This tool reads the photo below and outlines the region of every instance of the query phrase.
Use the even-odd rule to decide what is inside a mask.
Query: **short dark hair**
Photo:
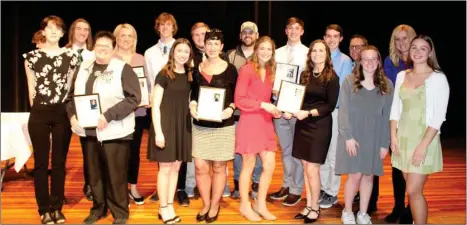
[[[358,38],[363,40],[364,44],[364,45],[368,45],[368,42],[366,38],[362,35],[358,34],[354,34],[350,39],[350,41],[353,39]]]
[[[99,31],[95,34],[93,46],[95,46],[96,43],[98,39],[103,38],[107,38],[112,40],[112,47],[115,48],[116,46],[116,39],[112,32],[103,30],[105,31]]]
[[[329,30],[334,30],[340,33],[340,36],[343,37],[343,31],[342,27],[337,24],[331,24],[327,26],[325,30],[325,35],[326,33],[326,31]]]
[[[212,29],[207,30],[205,35],[205,39],[204,41],[205,43],[210,40],[218,40],[222,43],[224,43],[224,36],[222,31],[216,28],[212,28]]]

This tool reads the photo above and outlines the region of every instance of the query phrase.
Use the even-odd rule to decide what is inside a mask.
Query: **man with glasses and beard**
[[[242,42],[234,49],[230,50],[227,54],[227,58],[229,63],[234,64],[238,72],[242,66],[247,63],[248,60],[252,55],[254,51],[254,46],[259,36],[258,29],[257,25],[253,22],[247,21],[242,24],[239,39]],[[239,178],[242,167],[242,159],[240,154],[236,154],[234,160],[234,191],[231,198],[237,199],[240,197],[239,188]],[[258,154],[256,161],[255,167],[252,178],[252,187],[251,198],[255,200],[259,185],[259,180],[262,169],[261,161]],[[240,114],[240,112],[237,108],[234,113],[235,121],[235,125],[237,125]]]

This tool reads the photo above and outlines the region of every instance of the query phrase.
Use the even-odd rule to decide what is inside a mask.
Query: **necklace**
[[[313,72],[313,76],[316,78],[320,76],[321,74],[322,73],[317,73]]]

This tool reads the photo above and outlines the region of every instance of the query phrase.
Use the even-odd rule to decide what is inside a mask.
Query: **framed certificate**
[[[299,66],[297,65],[288,64],[284,63],[277,63],[275,78],[273,87],[273,91],[277,91],[279,90],[281,85],[281,81],[286,81],[296,83],[298,83],[298,76]]]
[[[139,78],[146,77],[145,74],[144,66],[140,66],[136,67],[132,67],[134,71],[138,77]]]
[[[73,98],[75,104],[76,112],[76,116],[78,121],[83,128],[97,128],[99,118],[102,113],[100,102],[99,94],[89,94],[87,95],[74,95]]]
[[[225,97],[226,89],[222,88],[217,88],[201,86],[199,91],[198,102],[198,119],[203,120],[209,121],[222,122],[221,115],[224,108],[224,101]]]
[[[141,77],[143,78],[138,78],[139,83],[141,91],[141,101],[138,107],[144,107],[148,105],[149,105],[149,94],[147,81],[147,77]]]
[[[277,107],[279,110],[284,112],[295,113],[301,110],[302,105],[304,97],[306,85],[297,84],[293,82],[286,81],[282,81],[281,84],[277,102]]]

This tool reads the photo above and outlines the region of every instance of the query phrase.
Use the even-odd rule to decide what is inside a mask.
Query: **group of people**
[[[336,24],[327,25],[322,39],[315,40],[307,47],[301,43],[305,22],[293,16],[285,24],[287,44],[277,49],[274,40],[267,36],[260,37],[257,25],[252,22],[244,22],[240,29],[239,46],[224,53],[224,33],[200,21],[191,28],[193,44],[185,38],[174,39],[178,28],[174,15],[163,13],[156,18],[155,27],[160,40],[142,55],[136,53],[137,33],[133,26],[127,23],[118,25],[113,32],[99,30],[93,38],[90,23],[81,18],[73,22],[69,30],[69,43],[62,49],[58,44],[65,31],[64,21],[56,16],[48,16],[41,21],[41,28],[32,38],[38,49],[24,54],[31,110],[28,126],[34,151],[34,186],[42,224],[64,223],[66,219],[61,211],[64,198],[65,164],[72,132],[79,136],[83,154],[84,182],[83,193],[94,204],[83,223],[93,224],[111,212],[115,224],[125,224],[129,217],[129,199],[140,205],[146,200],[137,189],[141,142],[144,129],[149,129],[147,159],[158,162],[157,191],[150,197],[150,201],[159,201],[158,218],[167,225],[182,222],[173,206],[175,194],[181,206],[188,206],[196,185],[202,200],[202,207],[196,217],[197,222],[213,223],[221,211],[220,198],[230,196],[240,200],[239,213],[250,221],[277,220],[276,216],[269,211],[266,199],[281,200],[285,206],[293,206],[301,201],[302,191],[306,190],[306,207],[294,217],[310,224],[318,219],[322,208],[329,208],[337,203],[341,173],[349,175],[344,187],[345,206],[341,218],[344,224],[371,224],[370,214],[377,209],[379,175],[383,176],[383,160],[390,151],[395,203],[393,212],[384,219],[389,222],[427,223],[427,205],[422,190],[429,174],[443,170],[439,130],[445,118],[449,94],[447,79],[438,65],[432,39],[425,35],[417,35],[411,26],[403,24],[396,27],[391,36],[389,56],[384,61],[377,48],[360,35],[352,36],[349,49],[351,58],[341,52],[339,46],[344,37],[342,28]],[[297,112],[281,112],[276,106],[279,92],[273,89],[278,63],[298,66],[298,83],[306,87],[301,109]],[[207,121],[198,117],[198,101],[201,87],[225,89],[224,108],[221,114],[222,122]],[[77,118],[73,95],[99,94],[101,113],[96,128],[83,128]],[[283,173],[281,189],[268,195],[275,164],[275,155],[279,145],[281,150]],[[143,66],[151,105],[140,106],[142,89],[133,68]],[[234,192],[230,191],[227,178],[227,163],[234,159]],[[47,174],[51,141],[52,139],[52,178],[50,195]],[[352,208],[353,201],[359,201],[360,206],[356,218]],[[410,202],[406,209],[404,200],[406,191]]]

